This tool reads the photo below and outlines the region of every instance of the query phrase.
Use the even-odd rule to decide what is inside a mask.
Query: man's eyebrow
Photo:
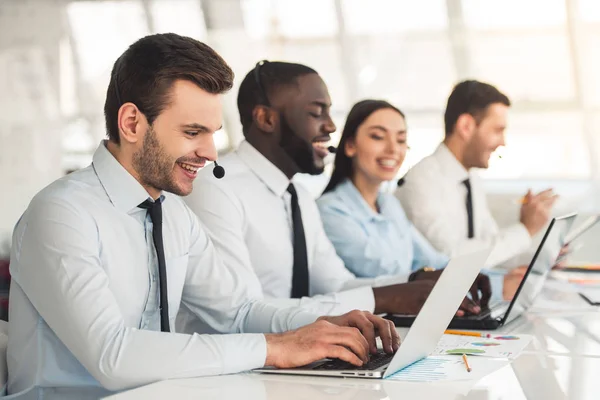
[[[185,124],[181,126],[184,129],[188,129],[197,130],[208,133],[212,132],[212,130],[205,126],[197,123],[191,123],[189,124]],[[222,125],[216,130],[217,131],[221,129],[222,129]]]
[[[329,104],[324,101],[315,100],[317,101],[311,101],[310,105],[317,105],[323,108],[326,108],[331,107],[332,104],[330,102]]]

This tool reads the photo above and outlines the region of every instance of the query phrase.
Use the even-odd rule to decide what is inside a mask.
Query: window
[[[178,34],[191,37],[200,40],[206,39],[206,26],[200,0],[179,0],[175,1],[169,0],[152,0],[150,4],[151,17],[155,33],[163,33],[174,32]]]
[[[442,110],[449,92],[456,78],[452,54],[449,41],[445,37],[435,38],[422,38],[405,39],[390,37],[375,37],[356,40],[355,51],[356,63],[358,67],[358,74],[357,78],[360,98],[370,97],[381,98],[388,100],[400,108],[419,109],[431,109]]]
[[[542,178],[550,177],[557,178],[589,178],[589,154],[583,134],[583,120],[580,112],[539,112],[523,113],[513,112],[509,117],[509,124],[506,134],[506,147],[500,148],[498,152],[502,158],[493,155],[490,161],[490,168],[486,171],[482,171],[482,176],[489,178],[502,179]],[[542,148],[539,143],[544,143]]]
[[[565,0],[462,0],[462,8],[466,26],[470,28],[487,30],[492,29],[523,28],[532,29],[557,26],[564,24],[566,21],[566,15]]]
[[[600,22],[600,3],[596,0],[578,0],[577,3],[579,6],[579,12],[578,14],[582,21],[589,22]]]
[[[423,31],[444,30],[448,24],[445,0],[421,0],[417,1],[409,0],[342,0],[343,12],[346,28],[349,33],[355,35],[377,35],[416,31]]]
[[[338,31],[338,27],[335,9],[334,0],[305,0],[301,1],[291,0],[242,0],[242,8],[244,23],[247,32],[254,38],[262,38],[272,35],[280,35],[286,38],[309,38],[334,36]]]
[[[574,100],[575,92],[571,57],[567,37],[563,34],[523,34],[507,32],[502,34],[492,35],[479,35],[473,36],[469,44],[469,52],[473,76],[482,80],[487,80],[504,92],[514,101],[539,101],[544,102],[555,101]]]
[[[114,62],[131,43],[149,33],[143,8],[140,1],[125,0],[123,1],[79,1],[69,3],[67,10],[80,63],[82,78],[86,80],[93,80],[103,75],[108,76]],[[107,81],[102,85],[106,90]]]

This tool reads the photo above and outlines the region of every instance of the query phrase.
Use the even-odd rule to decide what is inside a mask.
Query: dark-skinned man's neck
[[[269,135],[271,134],[260,131],[253,127],[245,135],[246,140],[250,144],[287,176],[290,181],[296,173],[300,172],[296,164],[285,152],[278,143],[271,142]]]

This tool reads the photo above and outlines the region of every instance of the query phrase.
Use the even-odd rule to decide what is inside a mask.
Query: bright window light
[[[441,0],[342,0],[343,11],[346,29],[352,34],[385,34],[412,31],[441,30],[447,28],[447,21],[446,0]]]
[[[338,26],[335,9],[334,0],[242,0],[242,10],[245,27],[250,36],[256,39],[272,35],[279,35],[289,38],[300,38],[333,37],[338,31]]]
[[[579,15],[582,20],[588,22],[600,22],[600,2],[597,0],[578,0],[577,2],[579,6]]]
[[[489,29],[508,28],[534,28],[558,26],[566,23],[566,13],[565,0],[462,0],[463,9],[463,13],[467,27],[485,30]]]
[[[138,39],[149,34],[143,8],[140,1],[123,0],[125,1],[84,1],[70,2],[67,7],[67,11],[75,40],[80,62],[82,76],[84,80],[93,79],[104,74],[109,74],[115,61],[126,49],[132,43]]]
[[[531,35],[501,35],[473,37],[470,43],[470,56],[472,64],[472,72],[474,78],[488,81],[507,94],[513,100],[538,101],[556,101],[572,100],[575,95],[571,57],[569,49],[569,44],[565,35],[529,34]]]
[[[356,78],[359,84],[359,97],[371,97],[387,99],[400,108],[409,107],[413,109],[437,109],[442,110],[448,95],[456,79],[454,60],[449,41],[445,37],[426,39],[405,39],[389,37],[374,37],[358,39],[355,48],[356,62],[358,69]]]
[[[590,177],[589,153],[583,138],[583,122],[580,114],[575,112],[517,113],[510,113],[509,122],[506,134],[506,148],[499,149],[503,158],[491,157],[489,170],[482,171],[482,176],[487,178],[504,179],[542,178],[550,177],[557,178],[574,178],[585,179]],[[539,146],[543,141],[543,147]]]
[[[206,26],[200,0],[154,0],[150,3],[150,7],[155,33],[165,33],[172,32],[181,35],[191,37],[198,40],[204,40],[206,37]]]

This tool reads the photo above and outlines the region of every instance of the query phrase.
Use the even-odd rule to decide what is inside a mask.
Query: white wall
[[[21,0],[2,3],[0,17],[2,32],[0,36],[0,180],[2,187],[0,214],[0,253],[3,240],[11,231],[18,218],[34,194],[47,184],[61,175],[61,143],[58,89],[59,82],[58,55],[61,33],[61,9],[54,0],[44,2]]]

